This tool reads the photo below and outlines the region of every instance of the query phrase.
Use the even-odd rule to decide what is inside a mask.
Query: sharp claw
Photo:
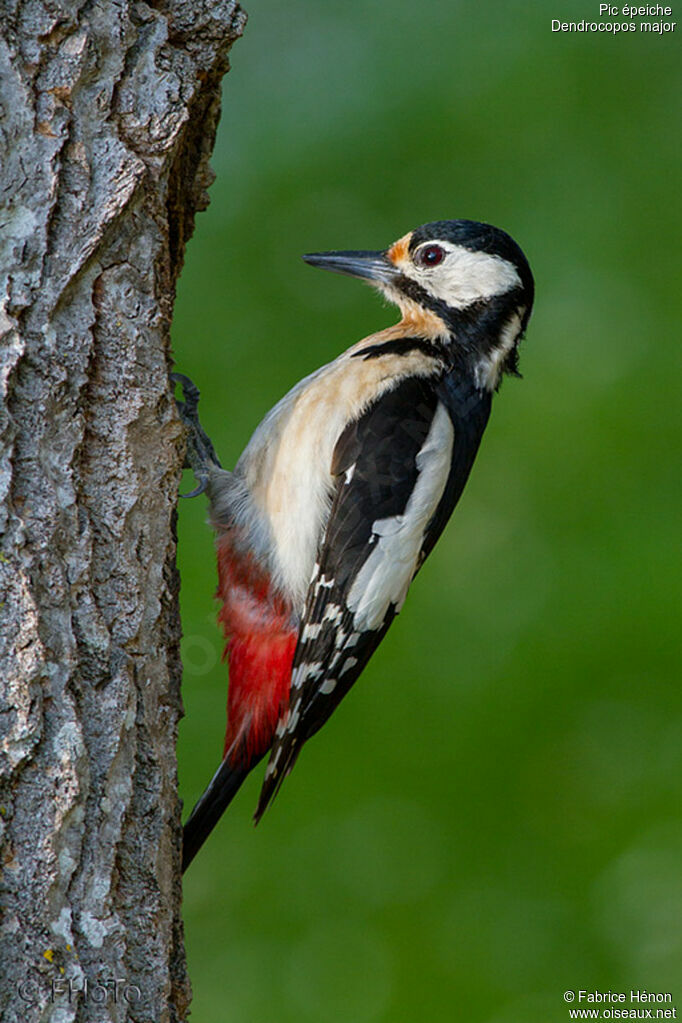
[[[196,386],[190,378],[184,374],[177,372],[172,372],[170,375],[170,379],[176,383],[180,383],[185,388],[197,390]]]
[[[183,374],[174,372],[169,375],[174,384],[179,384],[181,388],[184,401],[181,402],[176,399],[176,404],[184,409],[187,416],[194,418],[197,414],[200,391],[190,378]]]
[[[198,496],[206,491],[211,466],[221,468],[211,441],[201,426],[198,416],[199,390],[189,377],[183,374],[174,372],[169,375],[174,385],[180,385],[183,400],[175,399],[179,414],[188,432],[185,467],[193,470],[198,483],[194,491],[179,496],[186,498]]]
[[[195,489],[190,492],[186,493],[180,493],[179,496],[181,498],[192,498],[200,495],[205,492],[207,485],[207,479],[202,479]]]

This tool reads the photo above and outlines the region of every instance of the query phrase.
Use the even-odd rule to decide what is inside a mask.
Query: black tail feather
[[[203,794],[194,807],[184,827],[182,871],[186,870],[234,797],[248,774],[260,757],[243,767],[231,765],[228,755],[224,760]]]

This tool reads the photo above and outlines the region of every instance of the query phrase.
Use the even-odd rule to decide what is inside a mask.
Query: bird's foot
[[[187,429],[187,443],[184,467],[191,468],[197,481],[197,486],[193,491],[179,496],[186,498],[198,496],[206,490],[211,467],[221,467],[211,441],[201,426],[198,415],[199,390],[189,377],[179,373],[171,373],[171,381],[180,387],[184,401],[176,398],[176,405],[181,419]]]

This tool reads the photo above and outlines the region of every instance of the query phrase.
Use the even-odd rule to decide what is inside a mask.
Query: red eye
[[[416,262],[420,265],[426,267],[433,267],[441,263],[445,256],[445,250],[440,246],[436,244],[432,244],[424,247],[419,250],[416,255]]]

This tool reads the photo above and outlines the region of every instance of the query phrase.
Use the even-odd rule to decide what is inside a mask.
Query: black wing
[[[408,585],[439,536],[466,482],[489,413],[490,397],[446,378],[408,378],[375,402],[360,419],[346,427],[335,448],[332,467],[337,486],[309,589],[294,659],[288,712],[279,722],[255,818],[259,819],[292,767],[304,742],[321,727],[359,676],[402,605]]]

